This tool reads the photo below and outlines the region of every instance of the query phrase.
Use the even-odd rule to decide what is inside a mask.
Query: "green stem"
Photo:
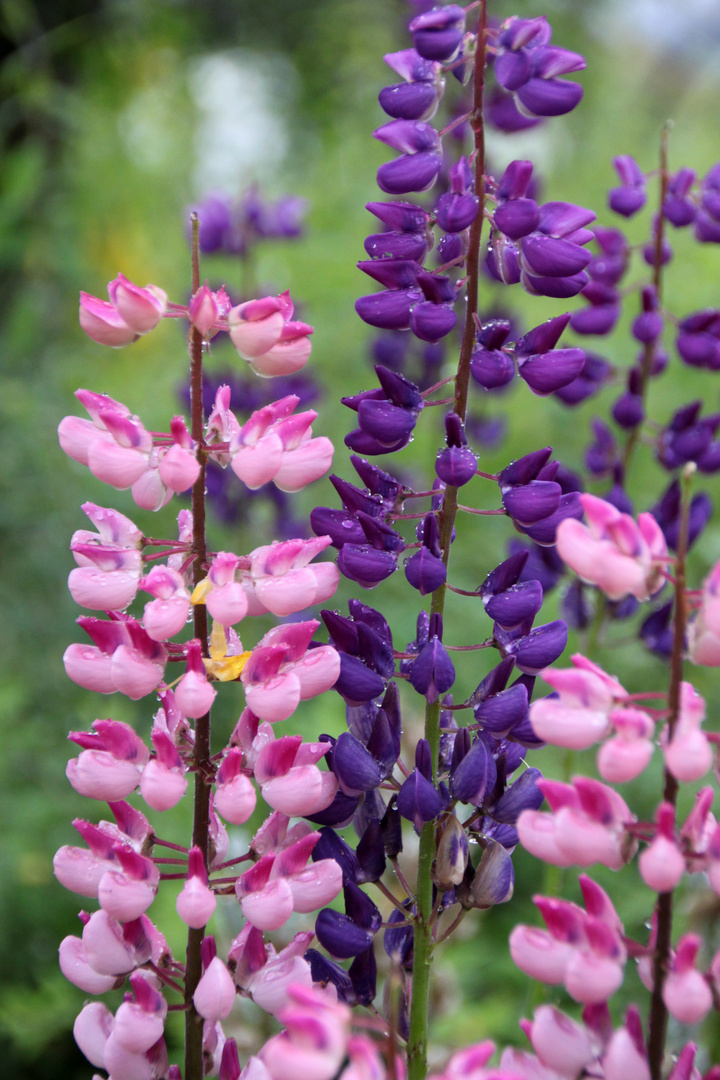
[[[414,935],[414,955],[408,1043],[408,1080],[424,1080],[427,1075],[427,1055],[429,1020],[430,980],[433,948],[432,931],[432,866],[435,856],[435,825],[431,822],[424,824],[420,837],[416,894],[417,914]],[[475,191],[480,201],[477,215],[471,227],[467,259],[467,293],[466,318],[455,386],[453,409],[465,421],[470,378],[470,364],[476,333],[474,317],[478,310],[480,251],[485,199],[485,160],[483,107],[487,14],[486,0],[481,0],[478,25],[473,88],[473,106],[470,122],[474,135],[475,159]],[[458,507],[458,489],[450,484],[445,490],[442,509],[439,516],[440,545],[446,567],[449,561],[451,538]],[[436,780],[440,734],[439,722],[440,702],[427,703],[424,736],[429,743],[433,765],[433,775]],[[431,613],[443,616],[446,588],[445,583],[432,594]]]

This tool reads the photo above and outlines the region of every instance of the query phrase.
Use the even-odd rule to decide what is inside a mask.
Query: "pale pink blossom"
[[[95,643],[94,647],[75,644],[68,647],[63,658],[66,672],[71,679],[85,688],[107,694],[119,691],[135,701],[151,692],[161,682],[167,655],[162,645],[151,640],[138,621],[117,613],[111,620],[106,621],[91,617],[81,617],[77,621]]]
[[[69,738],[84,748],[79,757],[68,762],[66,774],[71,784],[81,795],[106,801],[115,801],[124,798],[138,786],[141,772],[149,757],[149,750],[129,725],[108,719],[93,721],[93,732],[71,732]]]
[[[142,623],[147,634],[152,640],[162,641],[175,636],[185,627],[190,609],[190,595],[180,574],[167,566],[155,565],[142,580],[139,587],[155,598],[145,605]]]
[[[119,1080],[160,1080],[167,1075],[168,1065],[167,1050],[162,1038],[143,1054],[138,1054],[129,1050],[117,1039],[113,1030],[108,1038],[104,1052],[104,1067],[113,1078]]]
[[[78,1047],[90,1063],[98,1067],[104,1067],[104,1052],[106,1043],[113,1026],[113,1015],[103,1003],[93,1002],[85,1005],[75,1020],[73,1027],[73,1034]]]
[[[543,779],[538,780],[538,785],[550,804],[551,815],[531,810],[524,810],[518,819],[517,828],[521,843],[536,856],[558,865],[590,866],[595,862],[600,862],[612,869],[619,869],[631,858],[638,845],[626,835],[625,827],[635,820],[621,796],[610,787],[586,777],[576,777],[570,785]]]
[[[485,1039],[483,1042],[471,1045],[453,1054],[447,1064],[442,1074],[431,1074],[430,1080],[484,1080],[486,1073],[484,1067],[496,1049],[493,1042]]]
[[[588,1028],[573,1021],[566,1015],[550,1005],[544,1005],[535,1010],[532,1023],[523,1024],[526,1033],[539,1060],[546,1066],[553,1069],[563,1077],[575,1077],[598,1058],[601,1044],[598,1039]]]
[[[116,348],[122,347],[137,340],[140,335],[126,323],[117,309],[113,304],[81,291],[80,295],[79,316],[80,326],[91,339],[100,344]]]
[[[242,672],[241,677],[248,706],[256,716],[273,723],[286,719],[294,712],[300,700],[308,700],[332,687],[340,674],[340,657],[332,646],[321,646],[314,650],[309,649],[310,640],[319,623],[314,619],[306,622],[281,625],[268,632],[252,652]]]
[[[101,909],[91,915],[83,928],[82,941],[88,963],[98,974],[115,976],[127,974],[149,958],[151,954],[150,942],[139,919],[123,924]]]
[[[609,731],[611,710],[615,704],[626,699],[627,693],[617,680],[607,675],[595,665],[588,666],[586,659],[577,655],[571,658],[576,667],[569,669],[546,668],[539,674],[557,692],[558,696],[541,699],[532,703],[530,709],[530,721],[537,736],[546,742],[576,750],[585,749],[602,739]]]
[[[330,748],[330,744],[325,742],[303,743],[300,736],[285,736],[265,745],[259,754],[254,769],[255,778],[260,787],[264,799],[272,808],[290,816],[304,816],[317,813],[329,806],[338,791],[337,779],[333,773],[319,770],[317,764]]]
[[[603,779],[611,783],[618,783],[630,781],[640,775],[648,765],[654,751],[653,735],[656,726],[650,715],[642,710],[630,707],[613,709],[608,717],[615,734],[602,745],[598,752],[597,759],[598,770]]]
[[[110,916],[123,922],[139,918],[152,903],[156,895],[159,882],[159,872],[152,860],[135,852],[130,846],[116,845],[115,851],[119,864],[118,869],[108,869],[98,883],[98,898],[100,905]]]
[[[544,931],[522,925],[515,928],[510,937],[511,955],[517,966],[528,975],[551,985],[562,983],[574,999],[585,1004],[602,1003],[621,986],[627,955],[623,940],[623,927],[609,897],[603,889],[585,875],[579,877],[586,909],[566,901],[542,897],[533,898],[548,928]]]
[[[667,769],[680,783],[690,783],[700,779],[708,772],[712,764],[713,752],[709,741],[700,727],[705,716],[705,701],[688,682],[682,682],[680,690],[680,700],[678,716],[673,729],[672,738],[668,739],[667,731],[663,733],[661,741]]]
[[[115,1015],[112,1031],[115,1039],[131,1053],[146,1053],[163,1035],[165,1018],[167,1013],[167,1004],[162,994],[139,972],[134,972],[129,978],[136,1000],[125,1000],[119,1007]]]
[[[223,626],[231,626],[241,621],[248,612],[248,599],[240,579],[240,572],[243,562],[238,556],[228,552],[219,552],[214,558],[207,578],[201,583],[194,594],[195,602],[204,601],[211,616]]]
[[[205,340],[210,340],[221,326],[217,325],[229,314],[231,303],[224,288],[214,291],[209,289],[207,282],[193,295],[189,307],[189,319]]]
[[[285,923],[292,912],[309,913],[323,907],[336,897],[342,888],[342,871],[335,859],[322,859],[311,864],[309,860],[320,835],[312,831],[278,853],[268,852],[238,878],[235,890],[244,915],[259,930],[277,929]]]
[[[62,974],[74,985],[86,993],[97,994],[103,993],[114,988],[118,982],[118,976],[102,974],[95,971],[88,961],[83,942],[81,938],[70,935],[64,938],[59,947],[59,964]],[[123,975],[120,981],[124,981]]]
[[[286,448],[281,434],[283,421],[290,417],[300,400],[296,395],[289,395],[254,412],[242,427],[236,426],[229,439],[228,455],[234,472],[251,490],[255,490],[274,478],[281,465]],[[309,430],[309,421],[304,430]]]
[[[667,1009],[674,1018],[682,1023],[691,1024],[700,1022],[712,1008],[713,1001],[711,989],[708,983],[694,965],[703,940],[696,934],[687,934],[680,938],[676,946],[674,960],[663,985],[662,997]]]
[[[173,442],[159,457],[158,472],[161,481],[170,491],[178,493],[186,491],[193,486],[200,473],[200,465],[196,457],[194,444],[182,416],[176,416],[171,419],[170,430]]]
[[[250,614],[270,612],[276,616],[283,617],[327,600],[335,593],[339,580],[339,571],[335,563],[309,565],[312,560],[330,545],[331,539],[328,535],[305,540],[297,539],[278,542],[258,548],[250,553],[250,568],[244,579],[249,598],[255,601],[255,607]]]
[[[270,350],[280,339],[284,323],[284,311],[286,307],[283,297],[265,297],[241,304],[231,309],[227,316],[229,336],[238,352],[244,359],[251,361]]]
[[[660,589],[664,583],[663,566],[668,560],[667,546],[662,532],[651,513],[640,513],[637,524],[630,515],[622,513],[611,504],[585,492],[579,497],[589,524],[585,525],[574,519],[565,519],[558,528],[556,542],[558,554],[584,581],[597,585],[611,600],[618,600],[629,594],[640,600],[646,600]]]
[[[280,1012],[280,1019],[285,1026],[284,1031],[270,1039],[259,1053],[274,1080],[332,1080],[341,1065],[346,1052],[350,1022],[350,1011],[346,1006],[330,1000],[327,995],[317,990],[291,986],[289,993],[294,1001]]]
[[[700,606],[694,618],[690,622],[687,629],[688,652],[691,660],[697,664],[707,666],[720,666],[720,562],[717,562],[704,582]]]
[[[627,1025],[616,1030],[612,1035],[602,1057],[602,1065],[604,1072],[604,1080],[626,1080],[631,1077],[635,1080],[650,1080],[651,1074],[642,1037],[642,1026],[635,1010],[628,1010]]]
[[[267,351],[251,359],[250,364],[255,373],[265,378],[289,375],[301,369],[306,364],[311,352],[310,336],[313,332],[313,327],[303,322],[287,320],[283,325],[279,341]]]

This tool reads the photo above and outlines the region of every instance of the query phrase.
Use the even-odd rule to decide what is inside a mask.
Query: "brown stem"
[[[191,548],[193,560],[193,581],[196,585],[204,576],[203,566],[207,558],[205,531],[205,482],[206,458],[203,439],[202,366],[203,346],[201,334],[191,325],[188,340],[190,360],[191,406],[191,435],[196,446],[200,472],[192,490],[193,536]],[[202,1048],[203,1020],[194,1007],[193,996],[202,974],[201,948],[205,928],[195,929],[188,930],[186,958],[185,1003],[187,1007],[185,1027],[185,1080],[203,1080],[203,1052]],[[209,864],[210,786],[207,777],[213,774],[210,756],[210,713],[196,721],[193,766],[195,775],[193,829],[192,843],[203,852],[206,868]],[[204,604],[196,604],[193,609],[193,629],[195,638],[199,639],[203,655],[207,657],[208,635],[206,608]],[[199,260],[199,223],[197,215],[192,215],[192,294],[200,287]]]
[[[687,619],[685,590],[691,479],[696,467],[693,462],[685,467],[681,482],[682,493],[681,520],[678,542],[675,581],[675,606],[668,703],[667,739],[671,742],[679,713]],[[657,932],[653,969],[653,988],[649,1020],[648,1056],[652,1080],[661,1080],[668,1020],[668,1012],[662,997],[663,987],[667,972],[671,949],[673,901],[673,892],[658,894],[655,916]],[[678,782],[665,768],[663,799],[675,808],[677,802]]]

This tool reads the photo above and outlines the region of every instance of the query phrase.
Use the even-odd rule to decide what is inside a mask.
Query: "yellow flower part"
[[[213,621],[209,645],[210,659],[203,658],[206,673],[219,681],[232,681],[238,679],[251,654],[249,651],[236,655],[227,656],[227,639],[224,626],[216,621]],[[196,591],[206,583],[202,582],[196,587]]]
[[[203,658],[206,673],[219,681],[232,681],[238,679],[247,662],[250,657],[251,653],[248,651],[241,654],[227,657],[217,660],[210,658]]]
[[[204,578],[195,587],[191,595],[191,602],[193,605],[204,604],[206,601],[206,597],[213,587],[209,577]]]

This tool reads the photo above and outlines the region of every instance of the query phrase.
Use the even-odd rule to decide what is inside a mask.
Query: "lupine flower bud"
[[[186,925],[195,929],[199,929],[205,926],[214,912],[216,905],[216,897],[207,884],[208,878],[202,853],[198,847],[192,847],[188,856],[188,877],[176,901],[177,913]]]
[[[232,746],[227,752],[217,772],[215,780],[215,809],[224,819],[232,824],[243,824],[253,813],[256,803],[256,795],[254,787],[249,777],[242,772],[242,751]]]
[[[696,179],[696,171],[689,168],[682,168],[673,176],[669,178],[666,195],[662,207],[663,215],[676,227],[685,227],[693,222],[697,214],[697,206],[689,197],[690,190]]]
[[[211,330],[221,314],[220,308],[214,294],[209,288],[207,282],[193,295],[189,307],[189,314],[191,322],[205,340],[209,340]]]
[[[508,902],[512,897],[514,889],[514,872],[511,857],[502,844],[489,839],[472,880],[467,897],[463,902],[467,906],[482,909],[486,909],[500,903]]]
[[[397,808],[402,816],[413,823],[415,830],[419,834],[424,824],[435,819],[443,808],[443,800],[431,781],[425,777],[419,769],[415,768],[403,784],[397,796]]]
[[[657,830],[655,837],[650,844],[639,856],[639,871],[646,885],[658,893],[672,892],[681,879],[685,871],[685,861],[675,838],[675,810],[670,803],[661,803],[656,814]]]
[[[646,202],[645,177],[634,159],[629,155],[621,155],[612,160],[623,186],[612,189],[608,195],[608,204],[615,212],[627,217],[632,216],[640,210]]]
[[[166,294],[156,286],[150,285],[142,288],[133,284],[120,273],[108,286],[108,291],[111,301],[126,324],[137,334],[145,334],[156,326],[166,309],[167,303]]]
[[[455,679],[455,668],[441,640],[442,627],[437,617],[430,638],[413,662],[410,672],[410,681],[416,691],[425,696],[429,703],[437,700],[440,695],[451,689]]]
[[[182,677],[175,690],[175,697],[178,707],[185,716],[193,719],[197,719],[205,715],[209,711],[217,693],[208,681],[202,661],[200,641],[194,640],[189,642],[186,651],[186,672]]]
[[[464,803],[481,806],[493,791],[497,777],[497,768],[494,758],[482,736],[477,736],[470,749],[451,774],[451,788],[453,797]]]
[[[380,91],[379,102],[384,111],[389,115],[395,118],[407,120],[427,120],[433,115],[437,108],[438,96],[438,90],[435,84],[430,82],[415,81],[385,87]]]
[[[667,770],[678,780],[683,783],[691,783],[702,778],[711,767],[713,754],[710,744],[700,726],[705,715],[705,702],[689,683],[683,682],[680,689],[680,707],[672,738],[668,741],[666,732],[662,741]]]
[[[433,866],[433,880],[439,889],[446,890],[461,883],[463,879],[468,862],[468,841],[465,831],[454,814],[451,814],[444,823],[439,841]]]
[[[187,779],[185,775],[185,766],[177,749],[168,735],[162,729],[152,732],[151,738],[156,752],[156,757],[148,762],[143,771],[140,783],[140,793],[149,806],[161,812],[174,807],[184,795],[187,788]]]
[[[224,1020],[229,1014],[235,999],[235,986],[227,967],[216,955],[210,962],[198,984],[193,997],[193,1002],[198,1013],[205,1019],[214,1023],[220,1020]]]

